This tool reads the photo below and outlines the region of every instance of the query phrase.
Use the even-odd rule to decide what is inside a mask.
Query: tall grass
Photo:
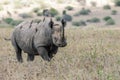
[[[120,29],[106,28],[80,28],[66,28],[66,33],[68,45],[64,48],[60,48],[58,52],[52,60],[51,62],[47,62],[42,60],[41,57],[37,56],[36,56],[34,61],[32,62],[27,62],[26,59],[27,58],[26,54],[21,54],[23,55],[24,63],[21,64],[17,62],[14,49],[13,48],[10,42],[5,41],[3,38],[4,37],[9,37],[13,30],[14,29],[8,28],[1,28],[0,31],[0,65],[1,63],[0,70],[0,75],[2,75],[1,79],[6,80],[53,80],[119,80],[120,78],[120,73],[119,75],[120,69],[120,35]]]

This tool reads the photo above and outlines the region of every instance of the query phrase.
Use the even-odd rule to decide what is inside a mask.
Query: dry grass
[[[50,62],[46,62],[41,59],[41,57],[37,56],[36,56],[34,61],[32,62],[27,62],[26,59],[26,54],[23,54],[24,63],[21,63],[23,64],[17,62],[14,50],[10,42],[5,41],[3,38],[4,37],[8,37],[11,33],[13,29],[9,28],[1,28],[0,31],[0,80],[119,80],[120,78],[120,29],[108,28],[82,28],[67,28],[66,31],[68,42],[68,43],[67,47],[59,49],[58,53],[55,55],[54,59]]]

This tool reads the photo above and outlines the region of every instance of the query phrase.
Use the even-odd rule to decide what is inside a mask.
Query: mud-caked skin
[[[40,55],[44,60],[50,61],[52,59],[53,55],[57,53],[58,47],[65,47],[67,44],[66,40],[64,36],[65,30],[64,32],[64,28],[66,24],[65,20],[61,20],[61,22],[57,23],[57,24],[53,22],[51,18],[47,18],[46,20],[46,18],[43,20],[40,21],[42,22],[36,23],[32,20],[31,21],[27,21],[23,22],[17,26],[16,26],[14,30],[11,38],[12,44],[13,45],[16,52],[17,59],[19,62],[23,62],[22,55],[22,50],[26,53],[28,54],[28,58],[27,59],[28,61],[32,61],[34,60],[34,56],[36,55]]]

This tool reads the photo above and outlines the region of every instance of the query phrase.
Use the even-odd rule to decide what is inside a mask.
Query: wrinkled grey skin
[[[66,23],[63,19],[59,24],[55,24],[52,20],[52,19],[48,18],[50,19],[44,19],[44,21],[39,22],[41,23],[36,23],[31,20],[32,21],[29,21],[23,22],[17,26],[16,25],[15,31],[14,29],[11,39],[13,47],[14,46],[16,53],[17,59],[19,62],[23,62],[22,55],[22,50],[26,53],[28,54],[28,58],[27,59],[28,61],[32,61],[34,60],[34,56],[36,55],[40,55],[44,60],[50,61],[52,59],[53,55],[57,53],[58,47],[65,47],[67,45],[66,40],[64,36],[64,28],[66,24]]]

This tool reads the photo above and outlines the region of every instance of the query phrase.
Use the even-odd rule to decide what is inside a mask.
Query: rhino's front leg
[[[29,53],[28,54],[27,61],[33,61],[34,59],[34,55]]]
[[[45,60],[50,61],[50,58],[49,58],[47,49],[43,47],[38,47],[37,50],[41,57]]]

